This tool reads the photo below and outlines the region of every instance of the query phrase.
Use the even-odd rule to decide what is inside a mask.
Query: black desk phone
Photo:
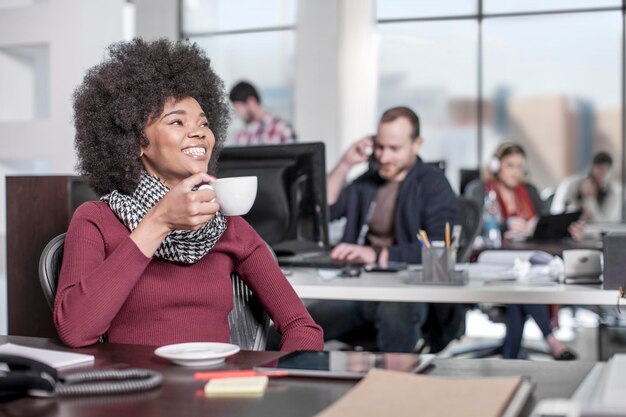
[[[0,354],[0,402],[26,396],[65,396],[126,393],[137,392],[152,389],[161,385],[162,375],[158,372],[145,369],[90,369],[59,376],[54,368],[34,360],[17,356]]]
[[[11,355],[0,355],[0,401],[4,401],[15,398],[28,395],[41,396],[49,396],[54,395],[54,390],[58,377],[56,370],[44,364],[34,360],[22,357]]]

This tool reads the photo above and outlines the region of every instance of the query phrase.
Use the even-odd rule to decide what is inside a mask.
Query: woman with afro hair
[[[231,273],[236,272],[256,294],[281,335],[281,350],[322,350],[322,330],[312,319],[280,270],[262,239],[242,218],[223,216],[212,189],[197,189],[200,184],[210,183],[229,118],[229,110],[222,82],[213,71],[207,58],[195,44],[162,40],[150,42],[138,39],[112,45],[104,62],[90,69],[74,95],[74,104],[78,169],[88,184],[101,196],[101,201],[83,203],[75,212],[66,235],[63,261],[55,301],[54,320],[59,336],[68,346],[77,347],[94,344],[105,334],[110,342],[155,345],[195,341],[229,342],[228,315],[233,306]]]

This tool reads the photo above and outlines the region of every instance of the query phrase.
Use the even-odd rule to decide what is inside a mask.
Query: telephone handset
[[[374,145],[370,146],[367,151],[369,155],[368,158],[368,169],[374,171],[378,170],[379,166],[379,164],[376,158],[374,150]],[[372,139],[375,144],[376,139],[376,135],[373,135]]]
[[[137,392],[152,389],[161,385],[162,376],[159,372],[143,369],[101,369],[65,374],[60,377],[55,369],[35,360],[18,356],[0,354],[0,401],[6,401],[24,396],[66,396],[123,393]]]
[[[0,355],[0,401],[4,401],[15,398],[27,395],[42,396],[49,396],[54,395],[54,389],[58,378],[57,371],[53,368],[34,360],[22,357],[11,355]]]

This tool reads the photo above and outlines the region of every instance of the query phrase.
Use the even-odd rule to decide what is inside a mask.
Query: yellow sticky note
[[[207,382],[204,388],[205,396],[262,396],[268,384],[268,376],[255,376],[253,377],[245,377],[225,378],[213,379]]]

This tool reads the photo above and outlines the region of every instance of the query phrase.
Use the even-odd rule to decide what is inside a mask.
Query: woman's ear
[[[142,158],[144,154],[144,151],[148,148],[150,143],[147,136],[145,132],[144,132],[140,138],[139,143],[139,158]]]

